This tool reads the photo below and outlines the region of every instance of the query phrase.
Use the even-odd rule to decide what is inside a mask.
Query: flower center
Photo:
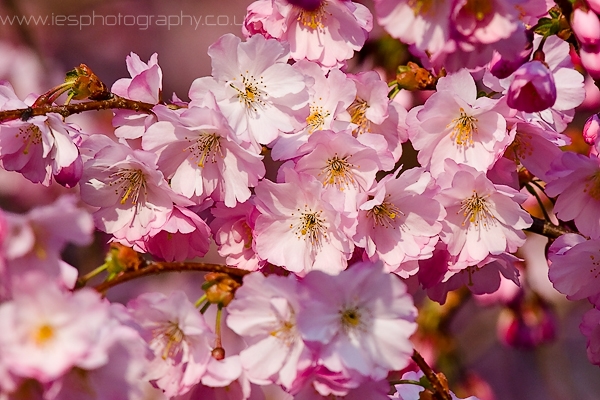
[[[487,0],[467,0],[467,1],[464,7],[464,10],[473,15],[477,21],[483,21],[486,17],[488,15],[493,12],[493,3]]]
[[[185,137],[185,139],[192,144],[184,149],[183,151],[189,151],[191,154],[191,160],[197,160],[198,167],[204,167],[206,161],[210,158],[211,162],[215,163],[217,154],[218,154],[222,157],[220,142],[220,136],[215,133],[209,133],[203,132],[195,140]]]
[[[177,323],[173,322],[168,322],[166,325],[155,329],[152,333],[153,337],[152,344],[163,348],[161,356],[164,359],[176,357],[182,350],[181,344],[185,337],[183,332]]]
[[[361,134],[369,131],[370,126],[370,122],[366,116],[366,112],[368,108],[368,105],[366,101],[357,97],[353,103],[349,106],[348,111],[351,116],[351,122],[359,126],[352,132],[356,134]]]
[[[37,329],[33,335],[33,339],[38,346],[43,346],[54,337],[54,330],[52,326],[48,324],[44,324]]]
[[[322,106],[312,105],[311,104],[310,109],[311,113],[306,119],[309,128],[308,130],[310,135],[317,130],[321,130],[325,123],[325,118],[329,116],[329,112],[325,111]]]
[[[258,80],[253,76],[245,76],[240,73],[241,82],[236,80],[236,78],[232,79],[237,82],[231,82],[230,86],[238,92],[237,96],[239,101],[245,105],[248,110],[257,111],[257,106],[265,106],[265,103],[262,99],[266,93],[262,89],[267,88],[265,87],[262,75]],[[245,74],[249,74],[247,70]]]
[[[291,314],[287,320],[280,320],[277,328],[270,332],[270,335],[273,336],[287,344],[288,346],[293,344],[298,338],[298,333],[296,327],[296,319],[294,310],[290,306],[289,310]]]
[[[325,10],[325,6],[327,5],[327,1],[323,1],[317,9],[313,10],[308,10],[300,8],[299,14],[297,19],[303,26],[313,30],[319,28],[323,29],[324,25],[323,21],[326,20],[328,14]]]
[[[131,205],[137,205],[140,193],[143,189],[145,196],[147,193],[147,187],[145,177],[141,169],[122,169],[108,176],[113,179],[109,184],[109,186],[116,186],[114,193],[121,197],[120,203],[124,205],[127,201],[127,200],[131,198]]]
[[[495,219],[488,206],[486,199],[489,196],[482,197],[474,191],[473,195],[465,200],[461,201],[461,207],[459,211],[463,213],[464,219],[462,224],[464,227],[467,221],[468,221],[478,227],[480,223],[486,228],[490,223],[494,223]]]
[[[600,171],[597,171],[592,175],[588,178],[583,191],[588,193],[590,197],[594,198],[596,200],[600,200]]]
[[[327,238],[327,228],[325,224],[325,219],[321,217],[322,211],[315,212],[305,206],[305,210],[300,213],[299,220],[296,225],[290,223],[290,228],[295,230],[295,233],[298,238],[303,238],[310,241],[311,245],[317,248],[321,247],[323,238]],[[295,216],[293,212],[291,216]]]
[[[42,134],[40,129],[36,125],[31,124],[27,128],[21,127],[15,137],[21,137],[25,146],[23,150],[23,154],[29,154],[29,148],[31,144],[38,145],[42,143]]]
[[[318,175],[324,174],[325,175],[323,183],[324,186],[332,185],[336,185],[338,189],[343,191],[345,187],[351,186],[356,186],[356,182],[351,168],[356,167],[347,161],[350,156],[339,158],[336,152],[334,157],[327,160],[326,165]]]
[[[457,146],[461,146],[464,148],[471,147],[474,145],[473,134],[477,132],[477,117],[469,116],[465,113],[463,108],[460,108],[460,117],[453,119],[451,123],[447,126],[452,128],[452,133],[450,137],[451,140],[456,142]]]
[[[374,206],[373,208],[367,211],[367,217],[374,219],[375,225],[382,226],[386,228],[390,228],[391,227],[395,229],[394,221],[398,214],[404,215],[401,210],[392,203],[388,201],[384,200],[382,204]],[[389,195],[385,196],[389,198]]]

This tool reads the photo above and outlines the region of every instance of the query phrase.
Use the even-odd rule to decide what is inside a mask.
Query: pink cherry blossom
[[[396,392],[394,395],[389,396],[390,399],[411,400],[419,400],[421,397],[420,393],[426,389],[422,386],[413,384],[400,384],[398,385],[394,385]],[[416,372],[410,371],[403,374],[401,379],[403,380],[420,381],[424,375],[422,371]],[[451,400],[460,400],[453,392],[450,392]],[[476,396],[471,396],[461,400],[478,400],[479,400]]]
[[[291,56],[295,61],[304,59],[318,63],[326,69],[343,67],[344,61],[352,57],[354,53],[362,48],[372,27],[372,16],[369,10],[362,4],[350,1],[338,0],[319,1],[317,7],[313,9],[304,8],[284,0],[260,0],[251,4],[248,8],[248,14],[244,22],[244,34],[248,36],[260,34],[270,38],[272,37],[290,44]]]
[[[246,276],[242,287],[236,291],[236,298],[228,307],[227,325],[248,342],[248,347],[240,352],[242,365],[250,382],[258,384],[276,383],[290,389],[299,372],[308,367],[312,360],[300,335],[296,322],[300,309],[299,287],[294,276],[284,277],[272,275],[265,277],[261,274],[254,273]]]
[[[553,242],[549,249],[548,258],[551,263],[549,269],[549,278],[556,290],[566,295],[569,300],[579,300],[594,296],[600,293],[597,282],[600,275],[600,244],[599,240],[587,240],[582,236],[575,234],[566,234],[561,236]]]
[[[111,91],[119,96],[152,104],[157,104],[162,102],[162,71],[158,63],[158,56],[155,52],[149,59],[148,63],[144,63],[137,54],[132,52],[126,58],[127,68],[131,78],[123,78],[116,81],[112,86]],[[126,110],[114,110],[115,115],[113,119],[113,126],[115,126],[115,136],[127,139],[133,139],[141,137],[150,125],[156,122],[156,117],[152,114],[147,114]]]
[[[238,204],[235,208],[228,208],[222,203],[218,203],[210,210],[215,218],[211,223],[211,228],[214,233],[213,236],[218,248],[218,254],[225,258],[227,265],[235,266],[242,269],[251,270],[256,270],[265,265],[266,262],[257,255],[255,250],[254,229],[255,223],[259,213],[254,205],[252,199],[246,202]]]
[[[583,130],[583,138],[587,144],[593,146],[598,140],[598,135],[600,131],[600,117],[598,114],[594,114],[588,118],[585,123]]]
[[[46,116],[35,116],[25,121],[20,119],[3,122],[0,126],[0,164],[5,169],[11,171],[17,171],[34,183],[41,183],[46,186],[50,184],[53,175],[59,174],[63,168],[68,168],[80,157],[76,142],[80,142],[80,133],[77,127],[71,124],[65,123],[61,115],[49,112]],[[29,104],[24,103],[17,97],[9,83],[0,81],[0,110],[18,109],[27,108]],[[70,185],[77,183],[70,181]]]
[[[553,180],[546,186],[546,193],[552,197],[558,196],[555,205],[554,211],[559,219],[565,221],[574,220],[575,224],[581,233],[594,239],[600,238],[600,159],[596,156],[587,157],[583,155],[570,152],[564,152],[561,158],[556,160],[552,165],[552,170],[549,174]]]
[[[192,203],[184,203],[186,199],[171,190],[156,164],[158,158],[155,154],[139,150],[133,150],[126,145],[114,143],[100,149],[95,156],[84,164],[84,172],[81,188],[81,197],[84,202],[99,209],[93,215],[96,226],[103,231],[112,234],[118,239],[123,239],[131,243],[140,239],[155,229],[160,229],[165,223],[173,208],[174,200],[185,206]]]
[[[97,344],[103,326],[108,320],[108,303],[102,301],[99,294],[91,289],[83,289],[73,293],[64,291],[54,284],[47,281],[43,275],[31,274],[15,284],[13,299],[0,305],[0,361],[11,373],[24,378],[31,378],[43,382],[49,382],[62,376],[73,366],[84,360]]]
[[[573,32],[582,46],[589,49],[596,47],[600,44],[600,21],[598,15],[591,9],[585,11],[580,7],[576,7],[571,15],[571,24]]]
[[[336,211],[323,196],[324,190],[322,184],[312,176],[303,174],[299,175],[288,169],[283,183],[276,183],[266,180],[261,181],[256,189],[256,207],[260,212],[255,225],[255,247],[260,258],[300,275],[304,275],[311,270],[316,269],[336,273],[346,268],[347,261],[352,254],[353,247],[349,237],[352,233],[353,220],[350,215]]]
[[[161,120],[150,127],[142,139],[142,146],[145,150],[158,154],[158,165],[160,169],[170,181],[171,187],[174,191],[196,202],[201,202],[210,197],[217,201],[223,201],[229,207],[234,207],[237,203],[246,201],[250,196],[249,187],[255,186],[264,175],[265,168],[260,155],[242,148],[236,141],[235,134],[214,102],[210,106],[202,107],[192,106],[179,113],[170,112],[166,106],[156,106],[156,112]]]
[[[519,203],[524,201],[526,197],[512,188],[502,185],[495,185],[483,174],[466,165],[459,165],[448,159],[446,166],[446,171],[441,174],[437,182],[441,189],[436,198],[445,207],[447,215],[440,237],[448,246],[449,253],[453,256],[457,256],[455,271],[478,263],[490,255],[497,255],[507,252],[513,252],[525,243],[525,234],[521,231],[532,224],[531,216],[519,207]]]
[[[182,291],[173,291],[169,297],[159,293],[145,293],[128,303],[128,307],[131,311],[133,318],[141,327],[141,333],[153,353],[145,377],[166,393],[169,397],[186,393],[201,380],[211,357],[214,335],[202,316]]]
[[[246,42],[231,34],[226,34],[209,47],[208,53],[212,60],[212,77],[197,78],[192,84],[189,94],[193,104],[201,102],[209,91],[213,93],[220,108],[240,140],[252,146],[255,150],[260,151],[260,144],[268,144],[275,140],[281,132],[289,132],[295,129],[296,124],[307,117],[308,113],[305,77],[299,72],[287,63],[289,56],[289,49],[286,44],[281,43],[274,39],[266,39],[260,35],[253,36]]]
[[[366,200],[360,205],[357,232],[353,238],[358,246],[365,248],[367,256],[373,261],[378,260],[383,261],[386,270],[395,272],[399,274],[406,274],[401,265],[406,261],[430,258],[442,227],[441,220],[445,217],[445,212],[438,201],[432,198],[435,191],[436,186],[430,175],[421,168],[413,168],[396,177],[391,175],[382,179],[374,189],[367,193],[370,200]]]
[[[444,163],[446,159],[470,166],[480,171],[487,171],[501,155],[512,139],[506,132],[506,119],[494,109],[498,101],[483,97],[477,98],[477,91],[474,80],[469,72],[464,69],[456,73],[440,79],[437,86],[438,91],[429,98],[423,106],[412,108],[407,118],[410,139],[415,149],[419,150],[418,161],[436,177],[444,171]]]
[[[333,372],[349,369],[376,380],[385,378],[389,370],[400,370],[408,365],[413,350],[409,338],[416,328],[415,318],[416,312],[412,299],[406,292],[406,286],[397,276],[382,272],[382,264],[358,263],[335,277],[320,271],[312,271],[301,282],[307,289],[307,296],[302,301],[304,310],[298,317],[298,323],[302,336],[310,347],[311,343],[318,344],[320,363]]]

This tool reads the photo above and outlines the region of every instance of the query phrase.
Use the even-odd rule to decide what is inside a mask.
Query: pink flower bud
[[[595,12],[600,14],[600,0],[587,0],[587,3],[590,8]]]
[[[584,126],[583,131],[583,137],[586,143],[593,146],[597,140],[598,134],[600,131],[600,118],[597,113],[589,117]]]
[[[550,70],[541,61],[532,61],[521,66],[514,74],[514,79],[508,90],[507,97],[507,103],[509,107],[522,111],[529,112],[535,112],[542,111],[553,106],[556,101],[557,96],[557,92],[553,76]]]
[[[507,59],[503,58],[496,52],[490,63],[490,72],[496,77],[500,79],[504,79],[508,77],[513,73],[529,59],[533,50],[533,32],[529,30],[526,31],[527,37],[527,44],[519,54],[513,59]]]
[[[83,163],[79,155],[71,164],[65,167],[61,168],[59,172],[54,176],[56,182],[68,188],[74,187],[80,180],[82,176],[83,170]]]
[[[600,79],[600,46],[596,47],[598,48],[592,47],[588,48],[580,47],[580,59],[583,66],[591,77],[595,79]]]
[[[596,46],[600,43],[600,21],[597,14],[591,10],[585,11],[580,8],[578,8],[573,11],[571,19],[571,26],[573,32],[583,47]]]

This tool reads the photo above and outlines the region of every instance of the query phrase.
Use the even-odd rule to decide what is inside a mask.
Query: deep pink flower
[[[80,132],[74,125],[65,123],[62,116],[54,113],[50,113],[44,116],[35,116],[25,121],[20,119],[3,122],[0,126],[0,162],[3,168],[10,171],[17,171],[34,183],[41,183],[46,186],[50,185],[52,176],[60,173],[63,168],[69,168],[80,156],[75,142],[80,142]],[[11,86],[6,82],[0,82],[0,110],[27,108],[29,105],[19,100]],[[69,184],[77,183],[70,179]]]
[[[593,146],[598,140],[598,136],[600,132],[600,117],[598,114],[594,114],[587,119],[584,126],[583,131],[583,138],[587,144]]]
[[[579,7],[576,7],[571,15],[571,24],[572,30],[582,47],[589,49],[597,47],[600,43],[600,21],[598,16],[594,11],[590,9],[586,11]]]
[[[507,92],[507,104],[512,108],[529,113],[542,111],[553,106],[557,98],[557,91],[551,71],[541,61],[531,61],[518,68],[513,75],[513,80]]]

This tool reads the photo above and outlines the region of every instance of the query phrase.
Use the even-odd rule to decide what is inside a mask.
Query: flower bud
[[[600,14],[600,0],[587,0],[587,3],[590,8],[595,12],[599,14]]]
[[[56,182],[63,186],[67,188],[71,188],[75,186],[80,180],[82,176],[83,170],[83,164],[82,160],[79,155],[71,164],[65,167],[61,168],[59,172],[53,176]]]
[[[583,128],[583,136],[584,140],[587,144],[592,146],[596,143],[598,135],[600,131],[600,118],[597,113],[587,119]]]
[[[207,281],[203,284],[203,288],[206,292],[208,302],[225,307],[233,300],[235,292],[241,285],[227,274],[225,273],[218,273],[214,272],[206,275],[204,280]]]
[[[526,112],[535,112],[542,111],[554,105],[557,97],[557,92],[553,76],[548,67],[539,61],[531,61],[521,66],[514,74],[514,79],[508,90],[507,97],[507,102],[508,106],[514,109]]]
[[[580,8],[576,8],[573,12],[571,18],[571,26],[573,32],[583,47],[596,46],[600,43],[600,21],[597,15],[591,10],[585,11]]]
[[[580,59],[583,66],[591,77],[594,79],[600,79],[600,46],[596,47],[580,48]]]
[[[513,73],[529,59],[533,50],[533,32],[529,30],[527,32],[527,43],[523,50],[513,59],[509,60],[502,58],[499,53],[495,53],[490,64],[490,72],[496,77],[500,79],[504,79],[508,77]]]

